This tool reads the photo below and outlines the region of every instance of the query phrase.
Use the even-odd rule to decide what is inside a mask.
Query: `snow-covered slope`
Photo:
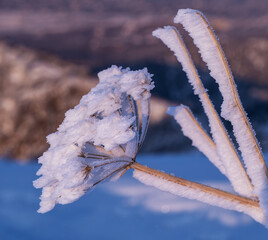
[[[135,239],[207,239],[268,239],[268,231],[261,225],[255,222],[248,216],[234,212],[225,210],[175,196],[143,185],[134,179],[130,171],[115,183],[106,183],[99,186],[93,191],[72,204],[58,206],[49,213],[41,214],[37,213],[40,191],[33,188],[32,181],[36,178],[35,173],[39,166],[35,163],[23,165],[11,162],[0,161],[0,239],[9,240],[31,240],[60,239],[69,240],[78,239],[82,240],[87,239],[117,239],[126,239],[130,240]],[[139,156],[137,161],[152,167],[192,180],[213,185],[230,190],[228,182],[212,164],[199,153],[184,153],[186,154],[144,155]]]

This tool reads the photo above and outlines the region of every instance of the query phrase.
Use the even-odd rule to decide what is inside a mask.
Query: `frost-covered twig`
[[[192,141],[193,146],[197,147],[220,171],[222,174],[226,175],[226,171],[224,166],[221,161],[217,153],[216,145],[210,137],[205,131],[200,124],[193,115],[191,111],[187,106],[181,105],[177,107],[169,107],[167,113],[174,117],[175,119],[181,127],[184,135],[191,139]]]
[[[165,173],[145,166],[135,162],[130,166],[135,169],[133,176],[144,184],[155,187],[161,190],[169,192],[179,196],[184,197],[191,199],[196,200],[226,209],[233,210],[246,213],[252,217],[257,221],[261,223],[265,222],[262,210],[260,209],[258,201],[253,199],[243,197],[233,194],[214,188],[187,180],[170,175]]]
[[[239,145],[240,150],[248,172],[254,186],[254,193],[259,196],[261,205],[268,219],[268,176],[267,167],[257,139],[241,103],[231,71],[223,51],[212,28],[203,14],[199,11],[188,9],[183,9],[178,11],[178,13],[174,20],[174,22],[183,24],[183,26],[193,39],[195,44],[199,49],[202,59],[206,62],[212,76],[218,84],[224,100],[221,109],[221,115],[232,123],[234,134]]]
[[[236,192],[249,197],[253,195],[252,192],[253,188],[249,178],[231,141],[226,130],[215,109],[208,95],[207,91],[204,87],[196,69],[194,65],[191,57],[177,29],[173,27],[167,26],[168,27],[156,29],[153,33],[153,35],[162,40],[175,54],[178,60],[182,65],[183,69],[186,73],[190,83],[193,86],[194,92],[198,96],[206,114],[208,118],[211,131],[213,139],[216,145],[216,150],[219,158],[225,168],[226,175],[230,181],[234,188]],[[215,162],[216,160],[212,161]]]

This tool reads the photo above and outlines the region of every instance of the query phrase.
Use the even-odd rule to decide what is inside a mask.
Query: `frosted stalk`
[[[194,65],[190,55],[184,43],[182,38],[176,28],[168,26],[166,27],[158,29],[153,32],[153,35],[163,41],[163,43],[167,45],[171,51],[173,51],[178,60],[182,65],[183,70],[185,71],[190,83],[193,87],[195,94],[199,96],[200,101],[208,118],[212,136],[214,141],[216,145],[216,149],[218,157],[224,166],[226,170],[226,175],[230,181],[236,192],[245,196],[249,197],[253,195],[252,192],[253,188],[248,176],[233,145],[231,140],[214,107],[208,95],[206,90],[203,85],[198,74],[197,70]]]
[[[142,123],[140,136],[139,141],[139,149],[140,149],[142,145],[146,135],[148,129],[150,117],[150,100],[148,99],[146,100],[142,100],[141,103],[141,109],[142,115],[141,123]]]
[[[241,104],[240,100],[232,74],[223,51],[210,25],[205,17],[201,12],[189,9],[183,9],[178,11],[178,13],[174,20],[174,22],[182,24],[185,29],[193,39],[195,44],[199,49],[202,59],[206,62],[212,76],[218,84],[223,97],[223,102],[221,108],[221,115],[232,123],[234,134],[239,145],[240,150],[248,172],[254,186],[254,190],[260,199],[260,204],[264,210],[268,220],[268,178],[267,169],[265,161],[254,132],[250,124],[246,114]]]
[[[215,206],[231,210],[236,210],[236,211],[245,213],[249,215],[257,221],[264,224],[264,216],[260,208],[242,204],[237,201],[231,200],[203,191],[199,189],[188,186],[181,185],[174,183],[162,178],[135,169],[133,175],[134,179],[135,178],[144,184],[157,188],[163,191],[169,192],[173,194],[181,197],[185,197],[189,199],[196,200]]]
[[[226,175],[226,171],[224,166],[221,161],[217,153],[216,146],[212,139],[209,136],[203,129],[199,122],[196,120],[191,111],[187,106],[181,105],[177,107],[169,107],[167,113],[174,117],[174,118],[181,127],[182,129],[183,134],[189,138],[192,142],[193,146],[197,147],[221,172],[222,174]]]

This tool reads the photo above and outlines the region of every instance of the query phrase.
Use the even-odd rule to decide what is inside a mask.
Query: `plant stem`
[[[243,205],[250,207],[259,208],[259,200],[257,199],[253,199],[244,197],[234,194],[227,192],[211,187],[184,179],[170,175],[161,171],[153,169],[135,162],[131,165],[131,168],[138,170],[150,175],[158,177],[170,182],[183,186],[193,189],[198,190],[204,193],[210,194],[223,199],[228,200],[232,202],[236,202]]]
[[[207,28],[212,39],[217,48],[227,76],[230,84],[231,85],[231,89],[236,105],[238,108],[240,112],[242,119],[242,120],[246,126],[247,130],[248,133],[251,138],[254,148],[258,156],[258,159],[266,175],[266,176],[268,180],[268,171],[266,163],[258,142],[251,126],[244,110],[241,103],[233,77],[225,56],[217,38],[210,25],[204,16],[198,12],[196,14],[200,16],[203,21],[207,26]]]
[[[243,193],[247,193],[247,197],[252,195],[253,186],[249,177],[233,144],[230,139],[226,130],[217,112],[214,107],[204,86],[199,76],[190,54],[185,45],[181,37],[174,27],[173,30],[177,37],[178,43],[182,48],[186,57],[185,61],[187,61],[191,68],[191,71],[194,77],[196,83],[199,89],[202,89],[198,95],[209,121],[212,135],[214,140],[216,144],[216,150],[218,153],[223,165],[225,166],[226,174],[227,178],[229,179],[233,186],[236,192]],[[237,167],[241,169],[240,173],[240,177],[247,183],[247,191],[241,191],[241,187],[237,183],[233,177],[232,178],[233,174],[228,167],[229,163],[223,160],[222,150],[221,143],[225,143],[227,147],[230,151],[233,157],[233,162]],[[219,137],[220,133],[222,136],[219,141]],[[217,135],[215,134],[217,130]]]

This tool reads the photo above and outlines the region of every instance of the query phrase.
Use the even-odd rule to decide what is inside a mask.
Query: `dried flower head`
[[[79,104],[73,109],[66,112],[64,122],[59,126],[58,131],[48,136],[47,140],[51,147],[38,160],[42,165],[37,174],[42,176],[33,183],[36,188],[43,188],[39,212],[43,213],[52,209],[57,203],[64,204],[70,203],[76,200],[86,193],[87,189],[92,189],[95,185],[107,179],[114,180],[121,176],[135,160],[136,155],[142,143],[148,125],[149,117],[149,105],[150,91],[154,86],[151,77],[146,68],[138,71],[130,71],[130,69],[123,69],[116,66],[112,66],[98,74],[100,82],[97,86],[90,91],[87,95],[83,96]],[[139,113],[136,100],[141,102],[143,124],[139,127]]]

